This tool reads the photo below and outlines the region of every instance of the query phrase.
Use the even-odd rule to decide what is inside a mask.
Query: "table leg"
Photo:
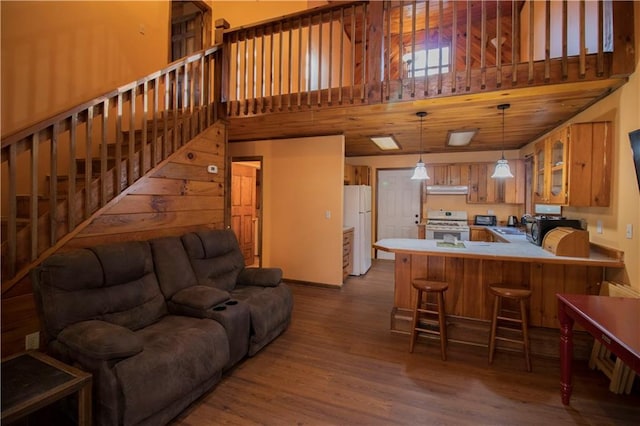
[[[573,350],[573,328],[574,320],[566,312],[566,306],[562,301],[558,301],[558,317],[560,324],[560,357],[561,379],[560,385],[562,401],[563,405],[569,405],[572,389],[572,372]]]
[[[92,401],[91,399],[92,381],[88,380],[86,384],[78,391],[78,426],[92,426]]]

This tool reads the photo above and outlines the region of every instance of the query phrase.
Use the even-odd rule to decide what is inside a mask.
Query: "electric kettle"
[[[510,216],[508,217],[507,226],[514,227],[518,225],[518,220],[516,216]]]

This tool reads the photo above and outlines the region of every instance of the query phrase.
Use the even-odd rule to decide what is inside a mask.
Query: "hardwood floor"
[[[409,336],[389,332],[389,315],[393,299],[393,262],[377,260],[365,277],[350,277],[341,290],[295,284],[290,284],[294,294],[294,310],[292,324],[286,332],[252,358],[247,359],[226,375],[217,386],[174,420],[173,426],[225,424],[307,425],[342,424],[386,425],[391,424],[429,424],[540,425],[544,424],[627,425],[640,423],[640,386],[637,380],[631,395],[616,395],[608,391],[608,381],[602,373],[589,370],[585,361],[574,362],[574,391],[570,407],[563,406],[559,397],[559,360],[533,357],[533,373],[527,373],[522,354],[497,351],[493,366],[488,366],[486,348],[449,343],[446,362],[441,360],[437,340],[418,340],[413,354],[408,353]]]

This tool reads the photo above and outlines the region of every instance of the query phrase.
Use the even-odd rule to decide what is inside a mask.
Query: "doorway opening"
[[[212,19],[212,13],[210,8],[204,1],[198,0],[187,1],[179,0],[172,0],[171,5],[170,20],[171,36],[169,42],[170,62],[174,61],[201,50],[211,45]]]
[[[231,189],[230,193],[231,205],[231,227],[238,239],[245,261],[245,266],[262,267],[262,197],[263,193],[262,182],[262,157],[234,157],[231,161]]]

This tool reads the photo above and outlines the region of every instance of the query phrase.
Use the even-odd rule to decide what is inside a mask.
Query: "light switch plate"
[[[627,224],[626,227],[626,237],[627,239],[631,239],[633,236],[633,225],[631,224]]]
[[[602,234],[603,232],[603,225],[602,220],[597,220],[596,227],[596,231],[598,234]]]
[[[39,347],[39,332],[35,332],[25,336],[25,350],[37,350]]]

